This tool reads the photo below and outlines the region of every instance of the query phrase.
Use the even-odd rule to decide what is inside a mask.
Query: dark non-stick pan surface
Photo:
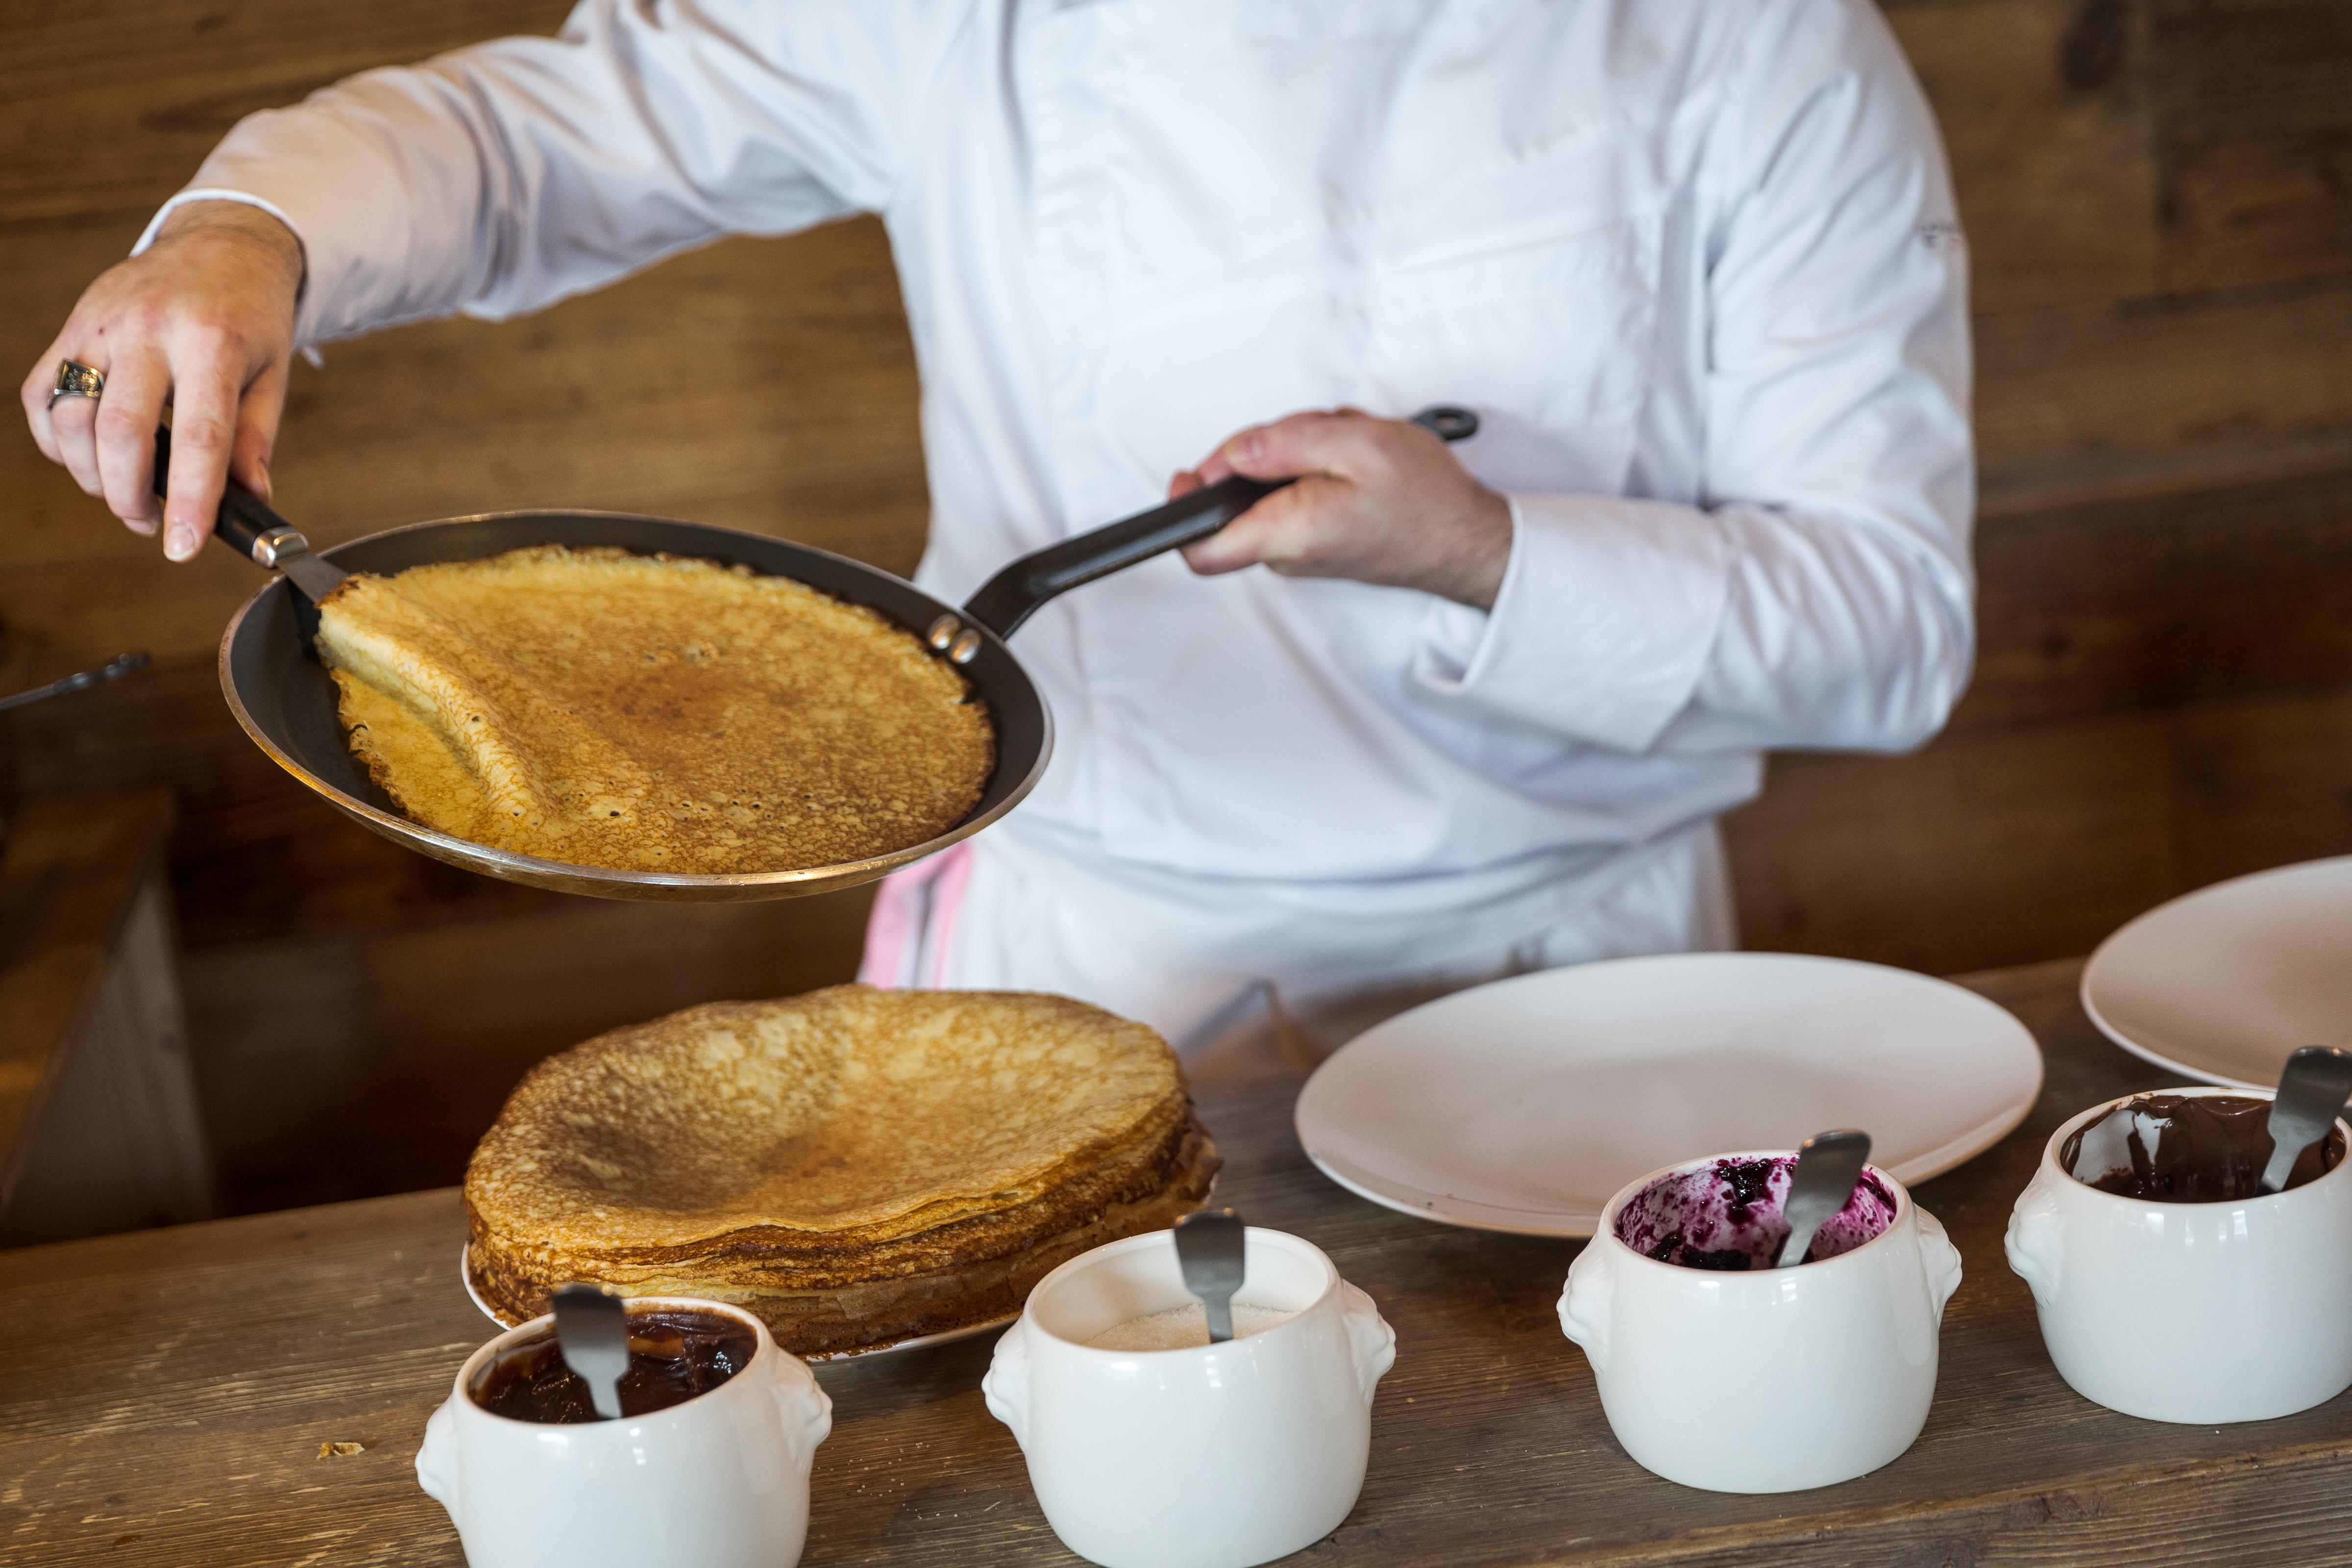
[[[866,882],[970,836],[1010,811],[1041,778],[1053,745],[1051,716],[1031,679],[997,634],[888,573],[808,546],[733,530],[646,516],[583,511],[521,511],[412,525],[359,539],[320,552],[344,571],[389,574],[423,564],[482,558],[532,545],[612,546],[640,553],[664,552],[740,563],[762,574],[787,576],[877,611],[921,639],[942,616],[953,616],[978,637],[960,669],[992,718],[997,754],[993,771],[974,810],[947,834],[891,854],[820,868],[731,874],[673,874],[584,867],[513,854],[441,834],[400,814],[352,757],[338,719],[336,687],[311,648],[317,613],[289,582],[278,578],[258,592],[232,620],[223,638],[219,665],[224,691],[240,723],[267,753],[330,804],[384,837],[450,864],[528,885],[607,898],[682,901],[757,900],[811,894]]]

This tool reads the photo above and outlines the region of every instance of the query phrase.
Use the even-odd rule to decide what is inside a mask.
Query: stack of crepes
[[[738,1304],[763,1318],[782,1346],[803,1355],[837,1354],[1008,1318],[1040,1278],[1065,1260],[1107,1240],[1167,1226],[1204,1201],[1219,1157],[1192,1109],[1173,1051],[1150,1028],[1066,997],[1013,993],[892,992],[849,984],[781,1001],[711,1004],[599,1037],[543,1062],[515,1090],[467,1168],[468,1268],[476,1291],[509,1322],[541,1313],[553,1288],[584,1279],[635,1295],[687,1295]]]

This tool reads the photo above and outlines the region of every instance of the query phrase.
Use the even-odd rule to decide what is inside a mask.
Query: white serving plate
[[[2128,922],[2099,946],[2084,969],[2081,991],[2084,1007],[2099,1029],[2126,1049],[2151,1062],[2210,1084],[2273,1088],[2290,1052],[2306,1045],[2352,1046],[2352,856],[2309,862],[2237,878],[2178,898]]]
[[[1296,1129],[1310,1159],[1337,1183],[1379,1204],[1445,1224],[1527,1234],[1587,1237],[1619,1186],[1660,1166],[1725,1151],[1793,1147],[1817,1131],[1858,1126],[1874,1139],[1873,1163],[1907,1184],[1944,1172],[1990,1147],[2022,1120],[2041,1090],[2042,1059],[2032,1035],[2006,1010],[1959,986],[1902,970],[1836,959],[1767,953],[1714,953],[1635,958],[1546,971],[1491,983],[1426,1004],[1374,1027],[1337,1052],[1310,1078],[1297,1104]]]
[[[914,1337],[887,1345],[853,1351],[803,1355],[800,1359],[813,1363],[861,1359],[959,1341],[1004,1327],[1014,1320],[1010,1315],[938,1334]],[[467,1297],[479,1311],[502,1330],[515,1326],[495,1311],[477,1289],[471,1277],[469,1244],[461,1244],[460,1279]]]

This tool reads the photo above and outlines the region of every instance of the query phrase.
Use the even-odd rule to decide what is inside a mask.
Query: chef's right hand
[[[284,405],[303,256],[294,232],[267,212],[241,203],[204,200],[175,209],[147,252],[112,266],[90,285],[23,384],[21,399],[39,448],[139,534],[152,535],[162,522],[166,556],[177,562],[193,558],[210,531],[227,472],[266,500],[270,492],[268,463]],[[65,397],[48,405],[60,361],[70,357],[106,376],[101,398]],[[155,433],[166,403],[174,408],[168,498],[159,503],[151,485]]]

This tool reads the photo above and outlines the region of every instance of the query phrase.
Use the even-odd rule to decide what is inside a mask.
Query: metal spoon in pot
[[[593,1284],[574,1282],[560,1288],[551,1298],[560,1351],[569,1369],[587,1384],[597,1416],[608,1420],[620,1419],[623,1414],[617,1387],[629,1362],[626,1312],[623,1300]]]
[[[2285,1066],[2266,1122],[2274,1148],[2260,1181],[2260,1192],[2266,1194],[2283,1190],[2301,1152],[2329,1132],[2352,1092],[2352,1052],[2335,1047],[2305,1047],[2292,1053]]]
[[[1845,1207],[1867,1162],[1871,1147],[1870,1135],[1858,1130],[1833,1130],[1808,1138],[1801,1148],[1783,1207],[1791,1227],[1774,1266],[1787,1268],[1802,1263],[1820,1227]]]
[[[1245,1269],[1245,1225],[1234,1210],[1199,1211],[1178,1221],[1173,1237],[1186,1289],[1202,1301],[1206,1316],[1210,1343],[1233,1340],[1232,1298],[1244,1283]]]

